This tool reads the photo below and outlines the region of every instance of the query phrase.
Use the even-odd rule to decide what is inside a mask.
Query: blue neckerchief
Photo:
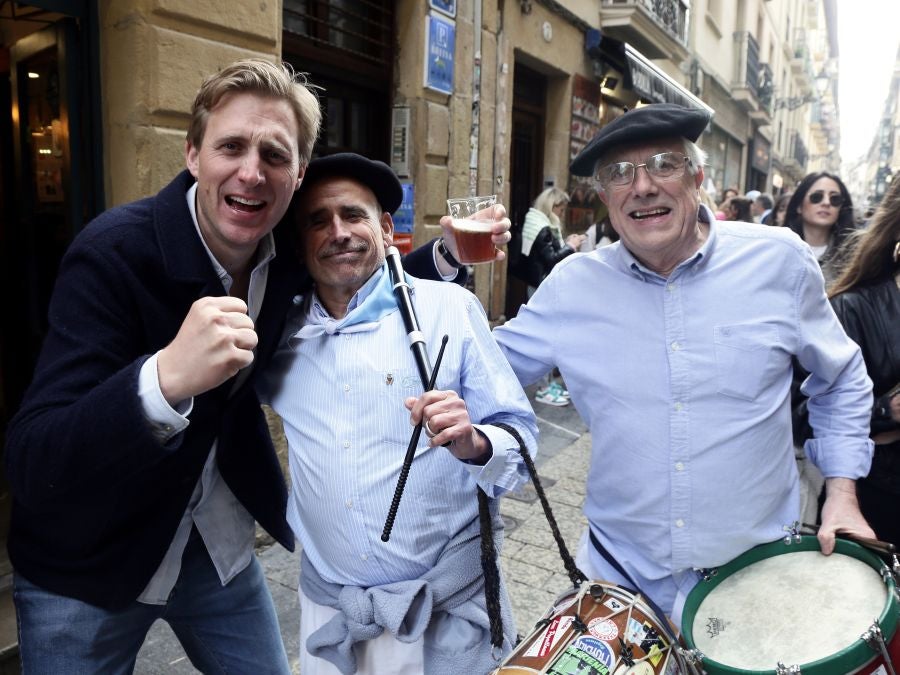
[[[386,261],[358,291],[350,303],[351,308],[343,319],[338,320],[331,317],[315,295],[306,314],[304,325],[292,338],[307,339],[326,334],[331,335],[343,333],[360,332],[376,329],[380,320],[398,309]],[[407,284],[412,281],[405,273]]]

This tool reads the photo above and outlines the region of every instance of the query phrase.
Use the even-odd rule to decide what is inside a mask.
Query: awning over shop
[[[602,34],[600,30],[594,29],[587,32],[584,45],[592,58],[609,64],[621,71],[625,78],[624,87],[631,90],[640,98],[651,102],[662,103],[666,102],[704,110],[713,115],[713,109],[690,92],[629,44],[614,39]]]

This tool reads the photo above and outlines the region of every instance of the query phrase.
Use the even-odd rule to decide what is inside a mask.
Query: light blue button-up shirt
[[[872,391],[858,347],[846,337],[826,298],[821,271],[808,246],[787,229],[740,223],[713,222],[704,246],[665,278],[646,268],[620,243],[562,260],[514,319],[493,331],[523,385],[534,381],[558,365],[576,408],[591,429],[593,448],[584,509],[592,531],[642,588],[669,613],[679,589],[684,593],[697,579],[691,569],[719,566],[759,543],[775,540],[799,517],[799,486],[791,433],[790,395],[792,355],[812,374],[804,385],[816,438],[806,444],[806,453],[827,477],[858,478],[867,474],[873,449],[867,435]],[[590,563],[616,578],[609,565],[591,548]]]
[[[423,392],[399,310],[382,317],[371,331],[343,332],[325,319],[326,332],[303,341],[293,337],[309,316],[302,301],[289,318],[285,338],[263,385],[270,393],[271,405],[282,418],[289,447],[291,487],[287,516],[304,550],[320,575],[329,582],[365,587],[418,578],[435,564],[448,541],[477,517],[476,482],[494,497],[519,486],[527,476],[514,438],[491,423],[504,421],[517,429],[533,454],[536,447],[537,428],[533,412],[521,387],[492,336],[483,309],[475,296],[454,284],[415,279],[412,297],[431,360],[436,359],[443,334],[450,336],[437,377],[436,389],[456,391],[465,401],[471,419],[492,444],[492,457],[484,467],[465,464],[443,447],[429,448],[422,433],[389,542],[379,540],[413,428],[403,399]],[[361,303],[386,271],[382,267],[352,299],[347,313]],[[312,312],[324,312],[323,308],[313,296]]]

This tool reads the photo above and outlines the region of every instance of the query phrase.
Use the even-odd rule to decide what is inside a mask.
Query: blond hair
[[[291,105],[298,127],[298,147],[300,155],[300,167],[305,168],[309,161],[320,129],[322,115],[318,100],[304,74],[295,72],[288,63],[275,64],[263,59],[245,59],[234,63],[206,78],[197,93],[191,109],[191,119],[187,133],[187,140],[197,148],[201,146],[210,112],[215,108],[226,94],[234,92],[249,92],[286,101]]]

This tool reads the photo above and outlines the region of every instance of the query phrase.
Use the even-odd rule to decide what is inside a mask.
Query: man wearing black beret
[[[534,451],[537,425],[526,396],[493,338],[478,298],[458,285],[407,277],[414,309],[431,357],[439,354],[442,335],[449,336],[434,389],[424,394],[384,256],[393,236],[392,214],[402,202],[401,185],[389,166],[347,152],[311,161],[295,201],[301,255],[314,285],[296,300],[264,388],[273,407],[282,417],[288,442],[292,485],[287,517],[302,546],[300,668],[304,675],[487,672],[494,667],[483,576],[476,485],[493,498],[522,484],[526,475],[516,440],[496,423],[514,426]],[[425,423],[389,542],[380,539],[414,423]],[[511,649],[515,636],[509,603],[501,583],[499,609],[505,635],[494,638],[503,654]]]
[[[808,246],[790,232],[748,223],[719,222],[699,198],[705,153],[695,144],[710,120],[707,111],[657,103],[631,110],[604,127],[570,165],[574,175],[592,176],[620,242],[561,261],[515,318],[493,331],[522,384],[529,384],[558,366],[575,405],[591,428],[593,448],[584,509],[589,525],[580,547],[578,564],[588,575],[639,588],[678,622],[685,598],[699,578],[695,570],[722,565],[755,545],[779,539],[800,519],[800,493],[792,440],[790,407],[791,359],[794,355],[811,374],[804,385],[816,434],[804,450],[826,477],[827,494],[818,535],[823,553],[832,552],[836,531],[874,537],[858,508],[854,481],[868,472],[873,448],[868,438],[871,388],[858,347],[848,339],[828,304],[819,267]]]

